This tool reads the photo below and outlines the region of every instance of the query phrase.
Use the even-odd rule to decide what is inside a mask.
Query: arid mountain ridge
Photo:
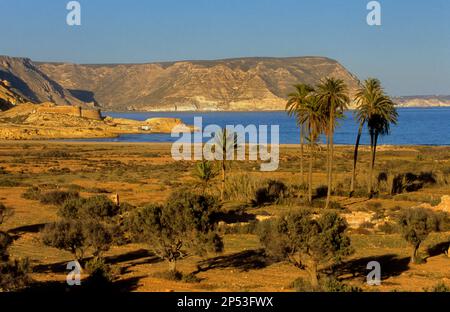
[[[88,65],[68,63],[34,62],[29,59],[4,56],[0,56],[0,79],[9,82],[8,92],[14,94],[22,101],[35,103],[44,102],[53,102],[60,105],[97,105],[104,110],[123,111],[133,110],[140,111],[223,111],[280,110],[284,108],[287,94],[292,90],[292,85],[299,82],[317,84],[322,77],[331,76],[343,79],[349,87],[352,94],[358,86],[358,78],[336,61],[325,57],[253,58],[242,58],[207,61],[187,61],[135,64],[110,64]],[[450,98],[401,97],[399,101],[400,106],[420,106],[422,100],[426,106],[443,106],[450,105]],[[0,100],[3,93],[0,87]]]

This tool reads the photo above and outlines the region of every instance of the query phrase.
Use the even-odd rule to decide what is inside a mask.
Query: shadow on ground
[[[437,256],[443,254],[444,254],[449,250],[450,246],[450,241],[444,241],[446,242],[441,242],[427,248],[427,252],[428,256],[426,258]]]
[[[253,269],[260,269],[265,267],[275,262],[267,257],[266,257],[263,249],[259,249],[257,250],[249,250],[236,253],[228,255],[216,257],[201,261],[197,264],[198,268],[198,271],[193,273],[205,272],[212,269],[229,268],[235,268],[243,271],[247,271]]]
[[[146,276],[136,276],[129,278],[110,282],[100,279],[96,279],[81,281],[81,285],[76,285],[70,286],[65,282],[52,281],[44,282],[34,282],[25,289],[24,292],[39,293],[85,293],[117,292],[115,293],[124,292],[128,292],[136,290],[139,286],[139,280]]]
[[[41,224],[36,224],[23,226],[11,229],[7,232],[10,234],[14,234],[17,235],[25,233],[37,233],[39,232],[45,227],[46,223],[39,223]]]
[[[162,261],[159,257],[156,256],[152,253],[147,250],[143,249],[128,252],[120,255],[114,256],[105,257],[105,262],[109,264],[115,264],[134,261],[130,264],[126,268],[126,269],[136,265],[145,264],[156,263]],[[38,264],[33,267],[33,272],[38,273],[60,273],[67,272],[66,265],[67,267],[67,261],[48,264]],[[88,257],[83,259],[84,263],[92,259],[92,257]],[[136,262],[136,260],[140,260]]]
[[[332,268],[328,268],[328,270],[333,271],[338,276],[347,275],[351,275],[342,279],[351,279],[355,277],[361,277],[366,278],[367,274],[373,269],[367,270],[367,264],[372,261],[380,262],[381,270],[381,278],[386,279],[390,277],[397,276],[401,274],[409,269],[410,257],[399,257],[394,254],[389,254],[385,255],[367,257],[356,259],[350,260],[343,263]]]

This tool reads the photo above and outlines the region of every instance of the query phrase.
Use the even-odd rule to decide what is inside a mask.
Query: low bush
[[[42,204],[61,205],[68,200],[76,198],[79,198],[79,194],[78,192],[68,191],[49,191],[51,192],[43,193],[40,197],[40,199],[39,199]]]
[[[174,270],[169,270],[167,271],[163,271],[154,273],[153,276],[157,278],[173,281],[180,281],[183,279],[183,275],[180,271]]]
[[[325,185],[321,185],[316,188],[314,198],[315,199],[323,198],[327,196],[328,188],[329,187]]]
[[[17,187],[25,185],[21,182],[10,178],[1,178],[0,181],[0,187]]]
[[[400,232],[398,225],[392,222],[385,222],[377,226],[379,231],[383,232],[386,234],[395,234]]]
[[[256,192],[258,188],[261,184],[257,179],[250,176],[246,174],[241,174],[237,175],[230,176],[226,181],[225,190],[225,197],[229,200],[245,202],[251,202],[254,198]]]
[[[50,151],[43,152],[37,155],[40,158],[69,158],[71,155],[68,153],[64,151],[56,150],[52,150]]]
[[[255,195],[253,202],[253,206],[260,206],[266,204],[274,203],[282,199],[286,196],[287,191],[287,187],[283,182],[275,180],[269,180],[265,186],[260,188],[256,190]]]
[[[319,286],[313,287],[309,281],[302,278],[298,278],[290,284],[290,288],[292,288],[299,292],[362,292],[362,289],[358,287],[345,284],[333,277],[325,277],[320,280]]]
[[[427,292],[450,292],[450,287],[448,286],[443,282],[440,282],[430,288],[424,288],[424,291]]]
[[[42,193],[39,187],[34,186],[29,188],[22,194],[22,198],[30,200],[40,200]]]
[[[89,277],[94,277],[98,279],[102,279],[109,282],[112,282],[114,278],[112,270],[110,265],[106,264],[105,260],[102,258],[95,257],[86,262],[84,269],[91,276]]]

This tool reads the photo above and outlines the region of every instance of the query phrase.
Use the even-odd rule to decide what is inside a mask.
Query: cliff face
[[[315,84],[323,77],[330,76],[344,79],[352,92],[357,86],[357,79],[335,60],[319,57],[296,57],[292,58],[247,58],[210,61],[188,61],[165,63],[103,65],[82,65],[63,63],[38,63],[39,69],[84,102],[97,102],[103,109],[116,110],[141,110],[146,111],[173,110],[284,110],[286,95],[290,92],[293,84],[301,82]]]
[[[81,105],[84,103],[71,95],[69,91],[50,78],[44,73],[30,60],[26,58],[20,58],[4,56],[0,56],[0,81],[5,81],[7,85],[5,88],[18,99],[15,104],[26,101],[35,103],[44,102],[52,102],[61,105]],[[6,93],[6,91],[1,93]]]

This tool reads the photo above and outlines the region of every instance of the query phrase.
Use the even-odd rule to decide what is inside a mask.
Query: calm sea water
[[[450,108],[404,108],[399,110],[399,122],[397,126],[393,126],[390,136],[380,137],[379,144],[406,145],[450,145]],[[209,124],[216,124],[220,126],[241,124],[245,126],[250,124],[261,125],[280,125],[280,144],[295,144],[299,142],[299,132],[294,119],[287,116],[285,112],[279,112],[207,112],[203,113],[197,112],[157,112],[153,113],[139,112],[116,113],[110,112],[103,113],[107,116],[126,118],[137,120],[145,120],[152,117],[172,117],[179,118],[187,124],[192,124],[195,116],[203,116],[203,127]],[[335,140],[336,144],[354,144],[358,126],[353,117],[353,111],[346,112],[346,118],[342,120],[336,130]],[[82,141],[109,142],[172,142],[178,139],[166,134],[134,134],[132,135],[123,135],[117,138],[95,139]],[[361,144],[369,144],[369,137],[365,128]]]

